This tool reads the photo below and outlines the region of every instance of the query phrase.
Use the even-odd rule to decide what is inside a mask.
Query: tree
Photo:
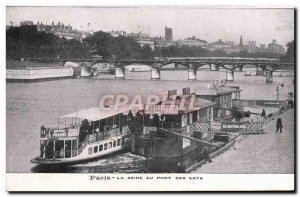
[[[287,44],[287,51],[285,55],[281,57],[280,56],[280,60],[287,61],[294,61],[295,57],[295,51],[294,40],[290,42]]]
[[[20,27],[13,27],[9,28],[6,32],[6,53],[7,59],[12,59],[19,60],[22,58],[50,58],[54,59],[58,56],[65,58],[76,58],[80,57],[87,56],[88,51],[87,46],[79,41],[74,39],[68,40],[64,38],[60,38],[51,33],[41,32],[37,31],[36,26],[22,26]]]

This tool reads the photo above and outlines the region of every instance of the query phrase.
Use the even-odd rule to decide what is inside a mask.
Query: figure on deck
[[[128,118],[130,120],[132,120],[134,116],[133,115],[132,111],[130,110],[129,109]]]
[[[83,142],[88,133],[89,128],[89,126],[90,128],[89,123],[87,119],[84,119],[81,124],[79,135],[79,143]]]
[[[279,129],[281,134],[282,132],[282,127],[283,129],[282,120],[280,117],[277,119],[276,128],[276,133],[277,133]]]

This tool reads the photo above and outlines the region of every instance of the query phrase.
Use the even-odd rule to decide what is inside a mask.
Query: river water
[[[207,84],[212,84],[212,80],[218,80],[225,79],[227,73],[223,72],[197,71],[197,81],[187,81],[188,74],[187,71],[161,71],[161,80],[150,80],[151,76],[151,72],[144,72],[126,73],[126,80],[115,79],[113,75],[104,74],[93,78],[81,78],[39,82],[29,83],[7,83],[6,88],[6,140],[7,154],[6,158],[7,166],[7,172],[31,172],[32,165],[29,160],[39,155],[39,131],[42,124],[56,122],[55,118],[68,113],[87,108],[98,106],[101,96],[108,94],[122,94],[131,95],[140,94],[144,95],[152,93],[160,93],[170,89],[181,89],[188,86],[192,90],[206,88]],[[264,76],[244,76],[244,72],[235,72],[235,82],[228,83],[231,85],[238,85],[243,90],[241,94],[241,99],[276,99],[276,88],[280,83],[289,84],[280,89],[280,99],[286,99],[289,91],[294,91],[294,85],[291,83],[294,78],[280,77],[273,77],[273,83],[266,84]],[[83,170],[78,172],[86,172]]]

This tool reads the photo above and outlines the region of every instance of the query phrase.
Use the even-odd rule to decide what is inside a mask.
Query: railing
[[[121,135],[127,135],[129,134],[129,130],[128,126],[123,126],[121,131],[120,132],[120,128],[116,128],[108,131],[106,132],[99,132],[87,135],[83,141],[81,145],[85,145],[99,141],[113,137],[115,137]]]
[[[253,106],[261,106],[272,107],[279,108],[285,106],[286,101],[282,100],[251,100],[232,100],[232,105],[235,106],[246,106],[244,107]]]
[[[263,122],[258,122],[259,121],[255,122],[250,122],[248,126],[245,131],[245,134],[260,134],[264,133],[263,126]]]

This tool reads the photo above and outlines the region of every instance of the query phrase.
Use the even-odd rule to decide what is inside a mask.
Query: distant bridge
[[[151,69],[151,79],[160,79],[160,75],[161,69],[165,66],[170,64],[174,64],[176,69],[180,65],[188,69],[188,80],[196,80],[196,73],[199,68],[206,65],[209,65],[211,71],[217,71],[221,68],[226,70],[226,80],[230,81],[234,81],[234,72],[239,71],[240,73],[243,69],[243,67],[250,66],[256,66],[258,70],[260,68],[266,72],[266,82],[273,82],[273,71],[279,69],[283,67],[287,67],[294,68],[294,62],[282,62],[277,59],[260,58],[256,58],[220,57],[191,57],[187,58],[179,57],[172,57],[168,58],[164,58],[148,60],[128,59],[67,59],[58,59],[63,65],[67,62],[89,62],[91,66],[98,63],[108,63],[112,64],[115,68],[115,78],[125,78],[125,67],[129,65],[136,64],[148,65]]]

